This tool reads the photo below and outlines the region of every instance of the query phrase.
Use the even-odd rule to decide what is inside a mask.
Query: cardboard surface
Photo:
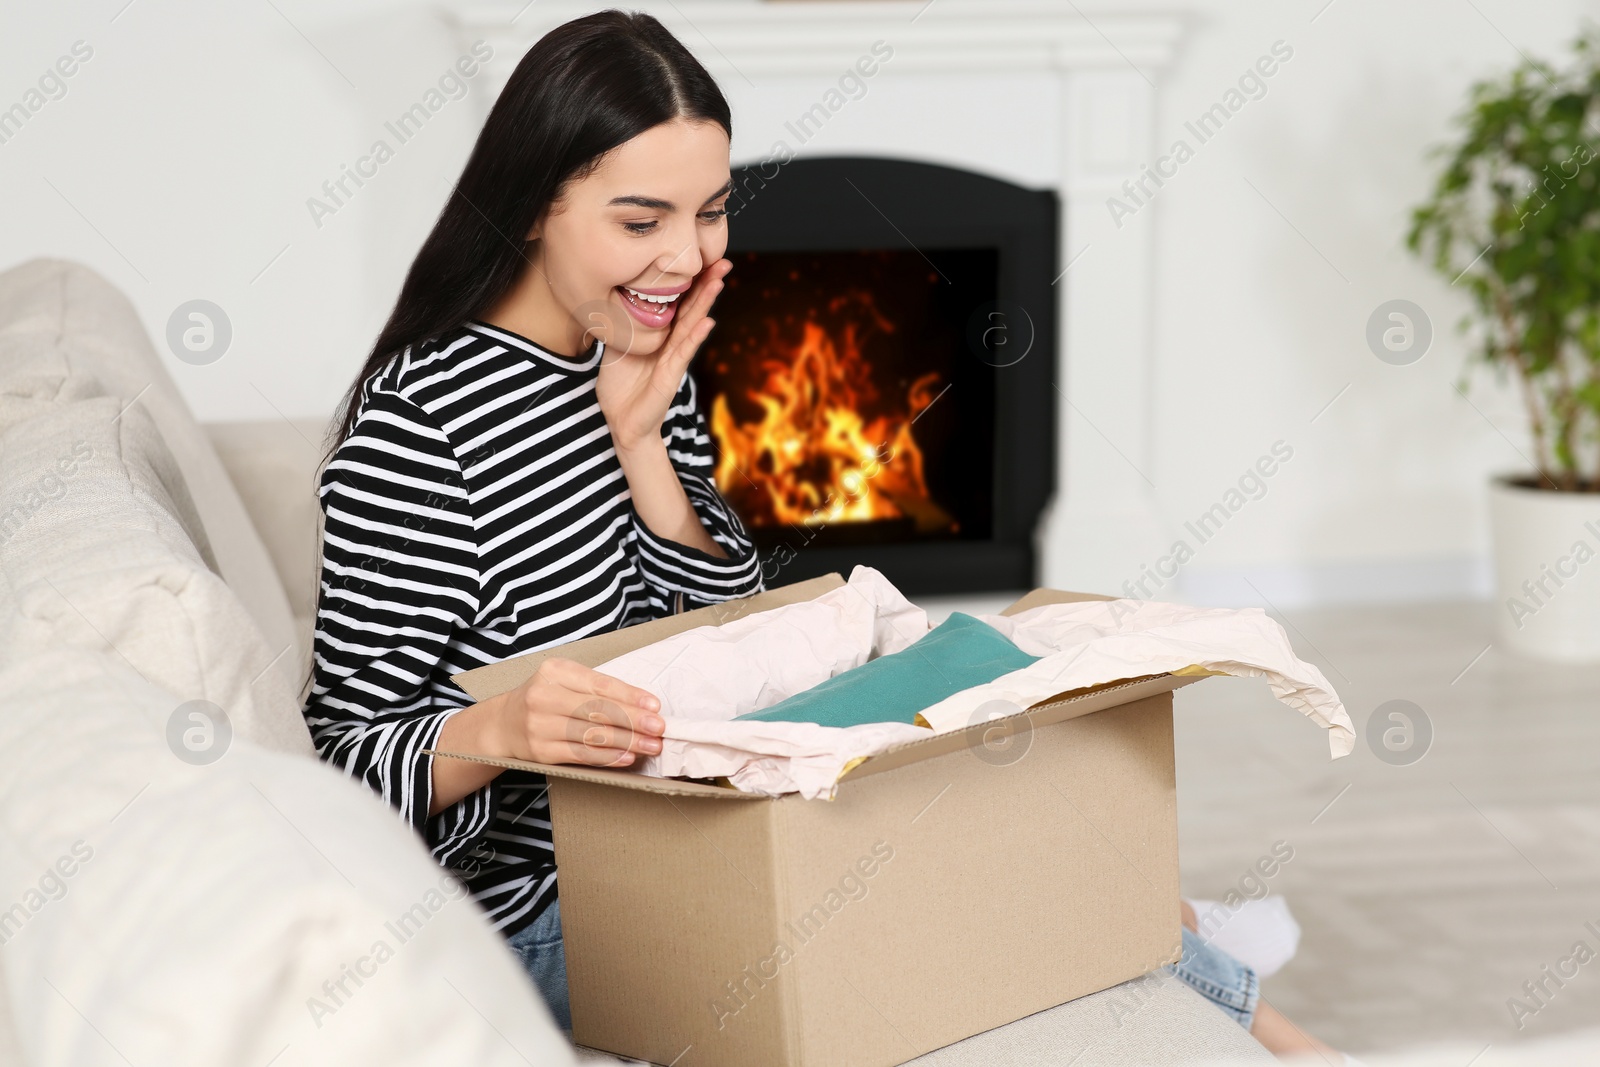
[[[760,797],[705,783],[648,778],[631,771],[484,759],[548,774],[575,1041],[589,1047],[678,1067],[890,1067],[952,1042],[1140,975],[1179,958],[1177,833],[1171,690],[1199,679],[1160,674],[1053,696],[1016,715],[904,744],[867,759],[842,777],[833,801]],[[844,582],[833,574],[458,674],[454,680],[479,701],[519,685],[550,654],[592,665],[678,632],[815,596]],[[1003,611],[1009,615],[1046,603],[1105,598],[1037,588]],[[1010,733],[1004,746],[982,743],[997,724]]]
[[[749,805],[649,795],[571,779],[551,780],[551,794],[575,1039],[587,1046],[680,1067],[751,1064],[850,1067],[897,1064],[952,1042],[1136,976],[1179,958],[1178,879],[1170,695],[1161,694],[1039,730],[1017,763],[993,767],[961,749],[843,786],[833,803],[789,797]]]

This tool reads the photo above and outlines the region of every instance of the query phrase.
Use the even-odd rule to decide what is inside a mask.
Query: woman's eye
[[[656,224],[653,220],[649,222],[631,222],[623,223],[624,227],[631,233],[641,235],[647,234],[653,230]],[[700,213],[700,218],[707,223],[713,223],[728,214],[727,207]]]

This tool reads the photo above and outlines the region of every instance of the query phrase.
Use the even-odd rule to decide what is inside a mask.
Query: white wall
[[[1162,125],[1173,133],[1217,98],[1249,63],[1280,37],[1295,50],[1260,100],[1251,101],[1161,190],[1155,202],[1158,281],[1155,362],[1159,401],[1156,481],[1164,515],[1181,522],[1211,505],[1278,438],[1294,447],[1294,457],[1271,481],[1267,496],[1244,507],[1183,574],[1191,598],[1257,604],[1246,578],[1274,603],[1487,593],[1485,481],[1490,472],[1519,469],[1529,448],[1516,395],[1482,372],[1458,395],[1466,345],[1454,328],[1467,303],[1403,250],[1408,214],[1432,186],[1426,148],[1445,139],[1470,81],[1512,64],[1521,51],[1559,60],[1590,3],[1429,0],[1345,0],[1286,3],[1215,0],[1202,6],[1199,30],[1162,91]],[[1430,352],[1415,365],[1397,368],[1375,359],[1364,343],[1365,321],[1378,304],[1395,297],[1413,300],[1430,313],[1436,336]]]
[[[1,267],[41,254],[83,260],[106,274],[130,296],[158,343],[172,309],[193,298],[211,299],[230,316],[233,346],[216,364],[196,368],[172,359],[168,364],[198,417],[209,420],[320,416],[332,411],[385,318],[404,274],[475,138],[479,119],[467,98],[449,102],[336,214],[316,224],[306,202],[384,135],[383,123],[415,102],[458,57],[449,28],[423,5],[282,2],[213,4],[186,0],[108,0],[86,5],[8,4],[0,18],[0,107],[10,106],[78,39],[95,49],[60,99],[46,104],[0,151]]]
[[[1157,143],[1163,148],[1280,38],[1295,52],[1254,99],[1110,239],[1153,242],[1156,260],[1149,360],[1155,383],[1152,439],[1126,451],[1145,456],[1164,544],[1281,438],[1295,454],[1158,595],[1210,602],[1294,605],[1328,600],[1478,595],[1486,591],[1485,477],[1520,466],[1527,439],[1513,394],[1478,375],[1463,400],[1455,391],[1465,351],[1452,326],[1466,304],[1402,250],[1407,212],[1428,190],[1427,146],[1442,140],[1471,80],[1509,65],[1521,51],[1557,59],[1591,3],[1499,0],[1333,0],[1202,0],[1182,5],[1193,25],[1173,67],[1158,74]],[[383,123],[418,100],[462,51],[455,33],[429,6],[291,1],[221,5],[188,0],[107,0],[89,5],[0,5],[0,108],[9,107],[78,39],[95,54],[0,152],[0,269],[39,254],[90,262],[128,292],[157,340],[178,303],[205,297],[231,316],[234,347],[213,366],[169,365],[200,419],[219,420],[326,415],[349,383],[472,142],[487,102],[481,80],[445,107],[334,215],[315,223],[306,202],[384,135]],[[1409,368],[1381,364],[1364,346],[1364,323],[1375,305],[1397,296],[1417,301],[1431,314],[1436,336],[1428,356]],[[905,108],[931,144],[959,123],[981,126],[1016,171],[1058,152],[1051,130],[1029,143],[1023,118]],[[735,107],[735,161],[766,156],[781,103],[740,113],[742,86],[725,84]],[[841,122],[810,148],[821,153],[850,149],[849,122]],[[520,56],[501,52],[489,62],[503,76]],[[1082,6],[1091,18],[1135,5]],[[1116,422],[1094,420],[1116,443]]]

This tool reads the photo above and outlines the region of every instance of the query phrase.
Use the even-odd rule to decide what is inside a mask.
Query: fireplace
[[[1135,220],[1112,219],[1105,203],[1159,154],[1157,88],[1195,24],[1192,13],[1130,4],[1084,16],[1059,0],[948,0],[763,2],[759,0],[638,0],[696,54],[727,93],[734,118],[733,161],[769,160],[738,171],[748,189],[730,232],[734,253],[920,251],[936,261],[946,249],[998,248],[997,311],[985,344],[1008,334],[1011,351],[1029,351],[1017,367],[997,368],[990,535],[984,543],[960,504],[933,499],[962,525],[954,538],[843,545],[833,539],[875,530],[795,523],[783,551],[765,530],[768,584],[868,562],[925,594],[1034,586],[1112,592],[1171,547],[1171,525],[1145,472],[1155,469],[1152,327],[1155,205]],[[457,0],[434,9],[455,30],[454,55],[483,40],[495,50],[464,101],[483,119],[518,57],[546,31],[594,8],[581,0]],[[832,91],[844,72],[881,40],[894,48],[862,100]],[[409,238],[374,215],[357,217],[375,263],[410,257]],[[724,290],[707,347],[723,346],[734,334]],[[399,206],[434,194],[418,180],[391,190]],[[956,388],[915,420],[918,446]],[[1039,449],[1040,427],[1058,404],[1054,447]],[[884,157],[940,163],[957,171],[887,162]],[[740,260],[732,278],[754,278],[752,263]]]
[[[1056,195],[939,164],[858,158],[807,158],[735,168],[728,256],[735,265],[712,313],[718,323],[691,367],[718,454],[716,484],[745,522],[760,549],[768,587],[865,564],[880,569],[908,596],[1024,589],[1040,584],[1034,533],[1055,482],[1055,292],[1058,225]]]

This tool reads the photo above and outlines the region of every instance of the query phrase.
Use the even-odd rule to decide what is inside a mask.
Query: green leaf
[[[1543,432],[1535,432],[1537,455],[1555,458],[1557,480],[1570,485],[1595,482],[1594,448],[1581,453],[1574,443],[1600,440],[1600,27],[1588,24],[1571,44],[1572,60],[1564,70],[1534,58],[1471,84],[1465,106],[1453,119],[1457,140],[1429,147],[1426,155],[1439,165],[1430,197],[1410,210],[1404,241],[1406,248],[1467,294],[1475,310],[1461,323],[1477,340],[1476,358],[1500,375],[1514,375],[1539,407]]]

